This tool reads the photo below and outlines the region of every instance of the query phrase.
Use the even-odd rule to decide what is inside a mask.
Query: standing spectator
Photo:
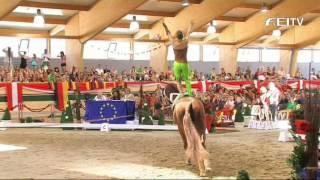
[[[273,82],[270,82],[268,86],[268,90],[269,88],[267,95],[268,93],[269,103],[270,104],[269,107],[272,115],[272,119],[274,122],[275,118],[276,112],[279,102],[280,91],[278,89]]]
[[[42,55],[43,63],[42,61],[42,66],[45,71],[48,70],[49,66],[50,56],[47,49],[44,49],[44,54]]]
[[[24,51],[20,52],[19,53],[21,59],[20,64],[20,69],[25,69],[27,65],[27,61],[26,52]]]
[[[95,70],[98,74],[99,75],[103,75],[104,74],[104,70],[101,66],[101,64],[98,64],[98,66]]]
[[[143,81],[144,76],[144,72],[142,66],[141,66],[136,70],[137,78],[136,80],[141,81]]]
[[[278,78],[281,79],[285,78],[285,72],[283,68],[282,66],[278,72]]]
[[[240,80],[242,76],[241,69],[238,65],[236,72],[235,73],[235,80]]]
[[[312,68],[310,74],[311,80],[316,80],[317,78],[315,68]]]
[[[245,75],[246,77],[244,78],[248,79],[251,79],[252,77],[252,72],[250,67],[249,65],[245,71]]]
[[[212,68],[211,73],[211,80],[215,81],[216,79],[216,75],[215,68]]]
[[[64,74],[66,71],[66,56],[63,51],[61,51],[59,56],[57,57],[60,57],[61,69]]]
[[[294,78],[300,79],[301,77],[302,79],[302,73],[300,71],[299,67],[298,67],[295,73]]]
[[[6,68],[10,69],[14,67],[12,65],[13,63],[13,53],[11,49],[11,47],[6,47],[8,48],[3,49],[4,54],[5,52],[4,64],[5,68]]]
[[[32,69],[36,69],[38,66],[37,58],[36,54],[33,54],[33,56],[31,60],[31,63]]]
[[[220,76],[222,80],[224,80],[226,75],[227,75],[224,68],[221,68],[220,72]]]
[[[110,70],[107,65],[106,65],[103,71],[105,72],[103,73],[110,73]]]

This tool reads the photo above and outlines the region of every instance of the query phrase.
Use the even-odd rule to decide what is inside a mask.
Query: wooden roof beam
[[[279,44],[292,44],[296,46],[298,48],[303,48],[316,43],[320,40],[320,35],[318,29],[319,31],[320,25],[320,17],[311,22],[305,26],[297,26],[285,32],[281,37],[279,41]]]
[[[22,0],[13,0],[7,1],[9,0],[0,0],[1,7],[0,10],[0,18],[1,20],[6,16],[9,14],[18,6],[21,1]]]
[[[224,16],[218,16],[220,17],[216,17],[214,20],[226,21],[237,22],[245,22],[246,20],[246,18],[244,17],[238,17]]]
[[[129,13],[131,14],[138,15],[153,16],[166,17],[173,17],[178,13],[174,12],[170,12],[156,11],[138,10],[133,10]]]
[[[245,23],[237,22],[232,24],[223,30],[219,37],[219,42],[232,42],[237,43],[238,48],[246,45],[252,42],[263,35],[268,34],[272,32],[272,31],[278,27],[272,26],[265,26],[265,22],[268,18],[277,17],[296,17],[301,16],[306,13],[319,8],[320,4],[320,0],[307,0],[303,1],[299,0],[284,0],[267,13],[257,13],[244,22]]]
[[[175,17],[169,18],[170,17],[164,18],[166,23],[167,23],[168,27],[173,33],[178,30],[183,30],[183,31],[187,30],[191,20],[194,21],[194,25],[193,30],[203,27],[205,25],[213,19],[221,16],[227,12],[245,2],[242,0],[234,0],[230,1],[220,0],[205,0],[201,3],[196,5],[192,5],[180,11]],[[156,35],[160,35],[162,39],[167,39],[164,29],[161,22],[156,22],[153,26],[150,32],[149,38],[151,39]],[[145,32],[140,34],[140,32],[135,35],[135,40],[145,36]]]
[[[31,7],[40,8],[57,9],[69,10],[86,11],[90,10],[91,6],[77,5],[71,4],[53,3],[44,2],[26,1],[26,0],[19,3],[19,6]]]
[[[192,4],[199,4],[204,0],[189,0],[189,3]],[[172,2],[177,2],[181,3],[183,1],[181,0],[157,0],[161,2],[161,1]]]
[[[66,25],[65,32],[66,36],[80,36],[80,42],[83,43],[93,38],[97,35],[103,31],[108,27],[115,23],[130,12],[138,7],[148,0],[102,0],[97,2],[89,11],[81,11],[76,15],[71,18]]]

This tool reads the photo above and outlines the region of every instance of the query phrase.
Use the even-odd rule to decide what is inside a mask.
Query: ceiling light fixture
[[[276,38],[280,38],[281,36],[281,31],[278,29],[274,30],[273,29],[272,36]]]
[[[186,6],[184,7],[189,6],[189,1],[187,0],[183,0],[182,2],[182,6]]]
[[[130,24],[130,30],[137,31],[139,30],[139,23],[136,19],[136,16],[133,16],[133,19]]]
[[[37,13],[34,17],[33,23],[38,26],[44,26],[45,22],[44,16],[41,14],[41,10],[39,9],[37,9]]]
[[[261,12],[265,13],[269,11],[269,8],[266,3],[263,3],[261,7]]]
[[[207,29],[207,33],[213,34],[216,33],[216,26],[215,28],[216,23],[214,20],[213,22],[211,21]]]

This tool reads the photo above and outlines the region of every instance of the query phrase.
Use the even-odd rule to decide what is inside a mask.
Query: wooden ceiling
[[[166,41],[167,38],[161,25],[160,20],[164,19],[172,31],[179,29],[185,30],[192,19],[195,23],[195,28],[193,29],[192,40],[208,44],[230,44],[238,47],[247,46],[268,46],[285,48],[301,48],[315,44],[320,40],[320,34],[314,31],[320,29],[320,0],[227,0],[189,0],[190,5],[187,7],[182,6],[181,0],[110,0],[106,1],[102,0],[69,0],[65,1],[57,0],[0,0],[3,5],[0,9],[0,35],[33,37],[78,38],[84,43],[88,40],[93,39],[112,39],[117,38],[132,39],[138,41],[157,41],[153,39],[157,35],[162,36],[162,41]],[[264,21],[270,17],[279,17],[303,17],[305,22],[303,27],[295,27],[281,28],[282,34],[281,38],[277,39],[273,38],[271,31],[278,27],[266,27]],[[36,27],[32,24],[34,14],[37,8],[40,8],[45,17],[46,26],[42,27]],[[136,15],[140,24],[140,31],[134,32],[129,30],[130,18],[134,15]],[[213,34],[206,34],[208,23],[213,20],[217,22],[217,33]],[[267,5],[270,10],[264,14],[260,11],[263,3]]]

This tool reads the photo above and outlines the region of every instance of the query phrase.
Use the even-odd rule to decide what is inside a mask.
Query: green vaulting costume
[[[173,70],[176,80],[180,82],[182,80],[184,81],[186,86],[188,96],[192,96],[192,91],[190,79],[190,72],[189,65],[187,63],[183,63],[175,61],[174,64]]]

